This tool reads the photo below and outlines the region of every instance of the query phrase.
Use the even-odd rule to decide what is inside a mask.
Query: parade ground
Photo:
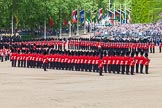
[[[98,73],[88,72],[79,72],[71,71],[53,70],[43,71],[43,69],[38,69],[16,68],[12,68],[10,62],[0,62],[0,107],[3,108],[161,108],[162,104],[162,54],[157,50],[155,54],[149,54],[151,61],[148,75],[144,74],[137,74],[132,76],[130,75],[113,74],[103,73],[104,76],[99,76]]]

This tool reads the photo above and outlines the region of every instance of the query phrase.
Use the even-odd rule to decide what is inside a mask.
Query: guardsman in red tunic
[[[74,60],[73,65],[75,69],[75,71],[78,71],[78,63],[77,65],[78,54],[79,53],[75,52],[73,58]],[[77,47],[76,46],[76,48],[77,48]]]
[[[93,72],[95,72],[95,61],[96,57],[95,56],[95,52],[93,55],[92,62]]]
[[[132,43],[132,48],[131,46],[132,52],[134,52],[136,51],[136,44],[134,43]]]
[[[81,70],[80,57],[80,53],[78,53],[76,64],[77,64],[77,71],[80,71]]]
[[[29,68],[30,64],[30,54],[27,54],[26,60],[27,62],[27,68]]]
[[[149,45],[150,51],[148,52],[152,53],[153,52],[152,49],[152,44],[150,43]]]
[[[98,54],[96,54],[95,59],[95,64],[93,68],[94,68],[97,73],[99,71],[98,64],[100,59]]]
[[[88,56],[88,52],[86,52],[85,61],[84,59],[85,70],[87,73],[88,69],[88,61],[89,57]]]
[[[18,67],[20,67],[20,63],[21,59],[20,61],[21,57],[21,54],[19,54],[17,55]]]
[[[23,60],[24,54],[21,54],[20,61],[20,67],[23,67]]]
[[[99,74],[101,76],[102,76],[103,68],[103,62],[101,58],[100,59],[98,62]]]
[[[148,52],[147,54],[146,52],[144,61],[145,69],[145,73],[148,74],[148,71],[150,60],[148,57]]]
[[[155,53],[155,44],[153,42],[152,45],[153,53]]]
[[[108,72],[111,73],[111,62],[112,64],[111,60],[112,62],[112,57],[110,53],[111,52],[108,52],[107,63],[108,67],[107,65],[108,69]]]
[[[82,54],[80,57],[80,61],[81,71],[84,71],[84,57]],[[81,53],[83,54],[83,52]]]
[[[131,75],[134,75],[134,68],[135,64],[134,57],[134,53],[131,53],[131,58],[129,60],[129,64],[131,68]]]
[[[116,56],[115,52],[113,52],[112,57],[112,70],[115,75],[116,67]]]
[[[126,74],[129,75],[129,67],[130,69],[129,64],[130,55],[129,57],[130,53],[131,52],[127,52],[125,58],[125,62],[126,70]]]
[[[143,74],[144,61],[145,57],[144,59],[143,52],[141,52],[139,59],[140,69],[140,73]]]
[[[12,67],[14,67],[14,58],[15,54],[13,52],[10,56],[10,60],[11,60]]]
[[[139,73],[139,64],[140,60],[138,54],[138,52],[136,52],[136,54],[134,58],[136,66],[136,73]]]
[[[47,69],[48,63],[48,59],[46,55],[45,55],[43,59],[43,67],[44,71],[48,71],[45,69]]]
[[[91,72],[92,70],[92,53],[89,53],[90,56],[88,56],[88,71]]]
[[[107,59],[106,52],[104,52],[103,62],[104,68],[104,72],[107,73]]]
[[[65,70],[69,69],[68,68],[68,52],[66,52],[64,56],[64,58]]]
[[[120,62],[121,66],[122,74],[126,73],[125,72],[125,53],[123,51],[122,56],[120,59],[122,61]]]
[[[26,60],[27,54],[24,54],[23,59],[22,57],[23,61],[23,67],[26,68]]]
[[[120,68],[121,56],[118,51],[116,58],[116,66],[117,74],[120,74]]]

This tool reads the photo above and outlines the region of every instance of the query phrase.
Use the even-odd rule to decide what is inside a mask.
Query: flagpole
[[[60,37],[59,37],[61,40],[62,36],[62,30],[61,19],[60,20]]]
[[[13,21],[13,10],[12,12],[12,21],[11,25],[12,33],[11,35],[13,35],[13,28],[14,30],[13,24],[14,26]]]
[[[71,36],[71,22],[69,20],[69,39]]]
[[[47,8],[45,8],[45,12],[44,23],[44,38],[45,40],[47,36],[45,35],[47,35],[46,30],[46,20]],[[46,2],[45,3],[46,5]]]
[[[115,11],[116,10],[115,7],[115,2],[114,5],[114,26],[115,24],[115,20],[116,16]]]
[[[62,11],[60,9],[60,33],[59,37],[61,40],[62,36],[62,30],[61,17],[61,13]]]
[[[78,15],[79,11],[78,10],[78,6],[77,9],[77,32],[76,36],[79,36],[79,28]]]
[[[121,11],[122,11],[121,7],[121,3],[120,5],[120,24],[122,24],[121,15]]]
[[[10,35],[13,35],[14,27],[13,14],[13,0],[12,1],[12,16],[11,21],[12,19],[11,24],[11,32],[12,34]]]
[[[86,34],[86,27],[85,16],[85,8],[84,10],[84,34]]]
[[[47,36],[46,35],[46,20],[44,20],[44,38],[45,40]]]
[[[126,3],[125,6],[125,25],[126,23],[126,18],[127,20],[126,16],[127,12],[126,11]]]
[[[91,38],[92,28],[92,20],[89,24],[90,28],[90,36]]]

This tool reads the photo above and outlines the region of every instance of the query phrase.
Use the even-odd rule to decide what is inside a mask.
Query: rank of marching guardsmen
[[[16,67],[33,68],[43,68],[45,72],[47,68],[48,69],[63,70],[77,71],[94,72],[98,72],[100,76],[104,71],[104,73],[108,73],[134,75],[135,73],[139,73],[143,74],[144,73],[148,74],[148,71],[150,59],[148,57],[148,53],[145,53],[145,57],[142,51],[140,54],[137,52],[131,52],[133,53],[127,52],[114,52],[113,50],[108,52],[104,51],[105,52],[96,52],[98,51],[93,52],[87,51],[89,52],[75,51],[65,51],[49,49],[50,53],[45,52],[45,53],[18,53],[12,53],[11,56],[12,67]]]
[[[101,46],[103,50],[108,50],[112,49],[116,51],[120,51],[119,52],[124,50],[125,51],[129,51],[134,52],[136,51],[141,52],[141,51],[149,53],[149,52],[151,53],[155,53],[155,44],[154,42],[144,41],[134,41],[136,40],[128,41],[130,40],[124,41],[111,40],[103,39],[104,40],[98,39],[87,39],[83,38],[85,39],[79,38],[81,39],[76,39],[70,38],[72,39],[69,39],[68,45],[68,49],[77,50],[98,50],[98,46],[100,45]],[[162,43],[161,45],[160,43],[159,48],[159,52],[161,52]]]

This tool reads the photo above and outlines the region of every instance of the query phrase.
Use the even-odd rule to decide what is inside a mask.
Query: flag
[[[14,16],[16,25],[17,26],[19,22],[18,16],[14,15],[16,16]]]
[[[114,17],[114,13],[112,11],[108,11],[109,21],[110,24],[113,25],[114,25],[114,19],[115,21]]]
[[[115,17],[117,18],[115,18],[119,23],[120,21],[120,11],[115,10],[117,11],[115,11]]]
[[[128,21],[126,22],[131,23],[131,13],[129,13],[128,17]]]
[[[74,10],[72,13],[72,21],[75,25],[77,22],[77,10]]]
[[[88,22],[91,22],[91,13],[90,10],[87,14],[86,12],[86,15]]]
[[[52,18],[50,16],[49,19],[49,24],[51,28],[54,26],[54,22]]]
[[[123,14],[122,12],[122,20],[124,20],[125,16],[124,12]]]
[[[84,19],[85,13],[83,9],[81,12],[80,10],[80,22],[83,23],[84,21]]]
[[[101,9],[103,8],[99,9],[98,14],[98,19],[101,19],[103,14],[103,9]]]
[[[125,21],[125,17],[127,18],[128,18],[128,17],[126,17],[126,14],[124,11],[122,14],[122,23],[127,23],[127,19],[126,20]]]
[[[95,11],[91,11],[91,20],[94,21],[95,21],[96,16],[97,12],[97,10],[93,10]]]
[[[68,24],[68,22],[65,18],[63,24],[65,26],[69,25]]]

